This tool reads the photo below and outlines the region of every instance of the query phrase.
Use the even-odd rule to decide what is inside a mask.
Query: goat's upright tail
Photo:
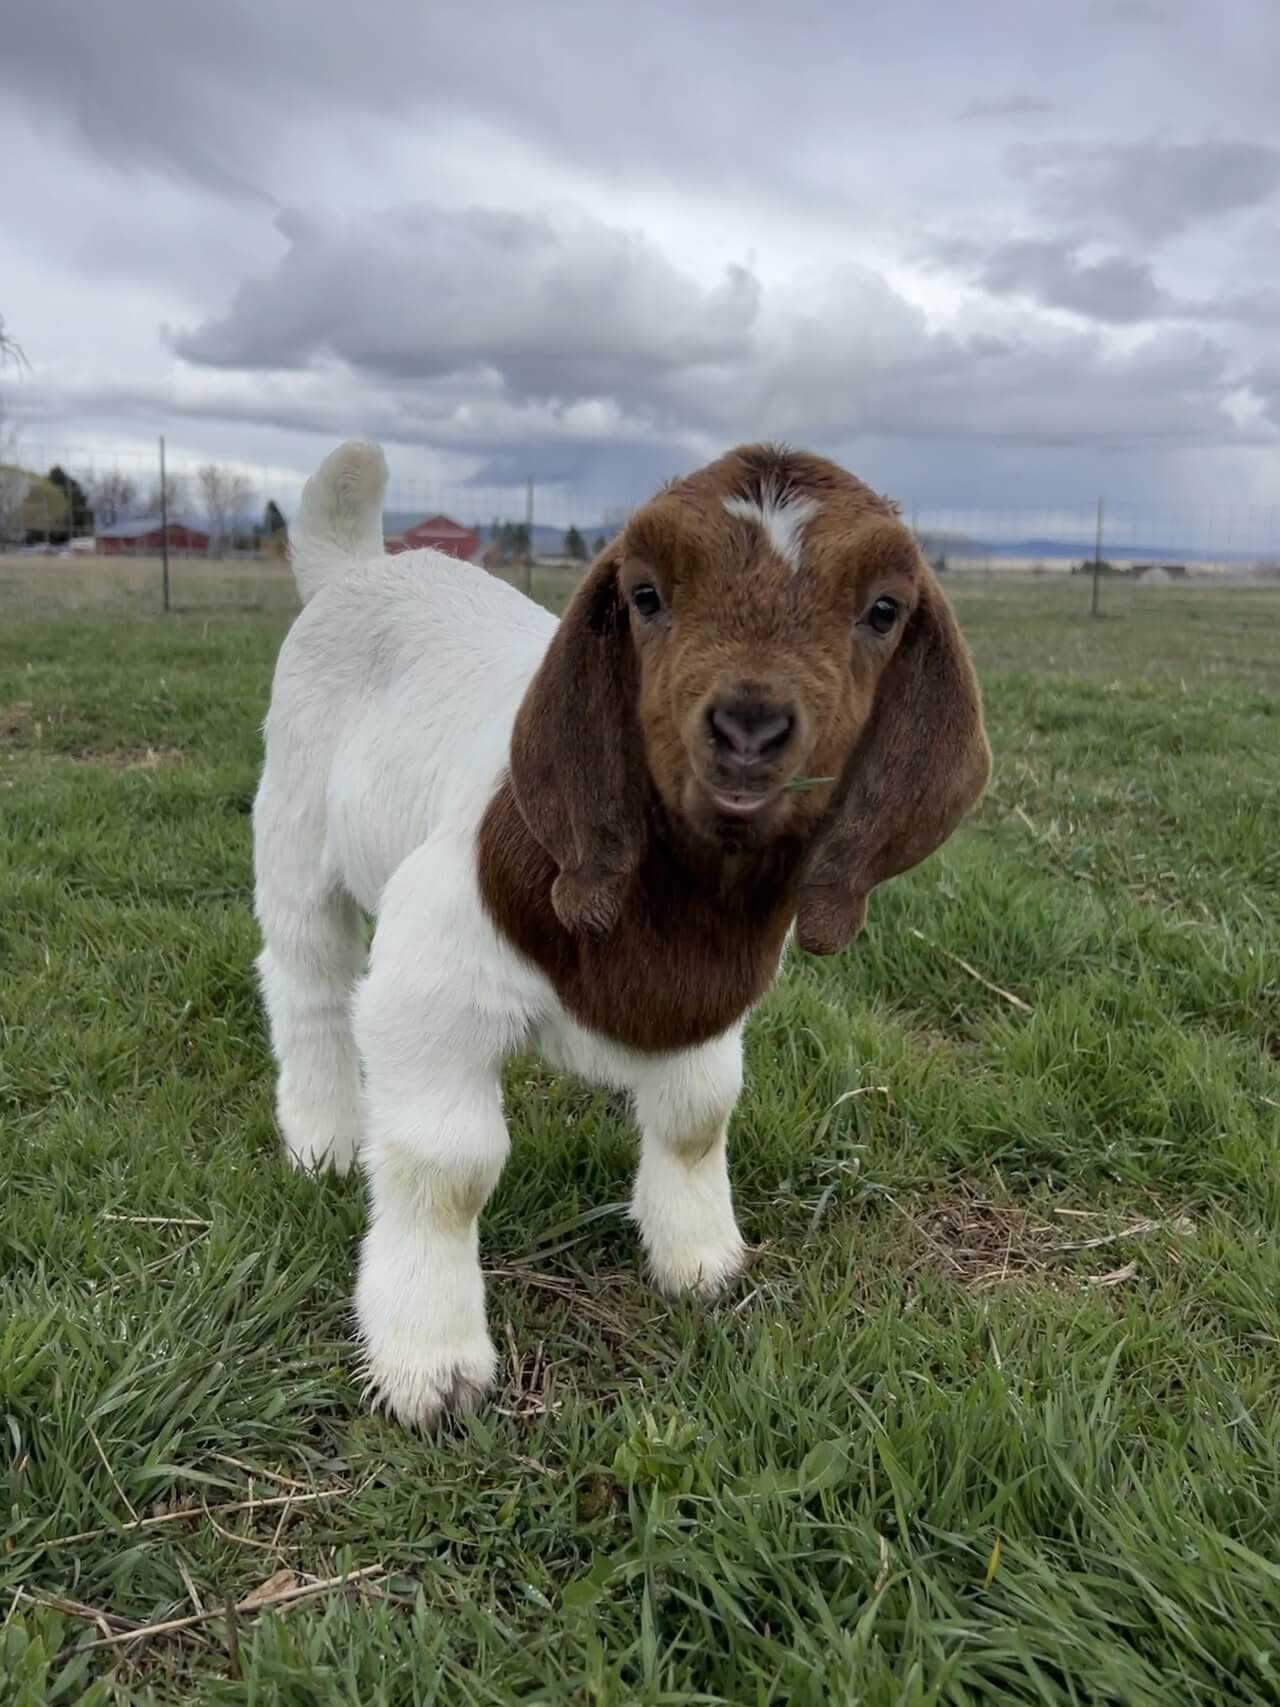
[[[304,486],[300,508],[290,529],[290,560],[300,595],[304,604],[324,586],[347,575],[357,561],[379,556],[383,553],[382,508],[388,475],[385,458],[379,445],[350,440],[328,455]]]

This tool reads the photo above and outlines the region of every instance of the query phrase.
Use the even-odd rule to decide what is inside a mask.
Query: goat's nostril
[[[720,751],[741,761],[758,761],[776,757],[788,743],[795,725],[795,717],[790,711],[763,701],[744,699],[714,704],[708,712],[709,731],[713,743]]]
[[[777,711],[762,723],[755,732],[759,750],[762,756],[772,756],[781,751],[789,742],[795,722],[794,716],[790,712]]]

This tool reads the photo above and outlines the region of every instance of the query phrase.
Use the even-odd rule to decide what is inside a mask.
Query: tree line
[[[5,461],[0,463],[0,540],[61,544],[139,517],[154,525],[164,512],[170,521],[202,526],[209,536],[211,552],[257,549],[265,539],[282,539],[288,530],[285,516],[273,499],[258,514],[252,482],[241,472],[215,463],[204,464],[190,477],[180,474],[166,476],[163,489],[158,478],[144,488],[128,473],[113,469],[79,479],[56,463],[43,477]]]
[[[530,533],[527,523],[511,522],[501,523],[495,520],[489,531],[489,550],[494,560],[501,563],[516,563],[524,561],[530,554]],[[562,555],[574,561],[587,562],[589,553],[586,538],[575,525],[571,525],[564,534],[562,544]],[[604,548],[606,541],[601,535],[594,543],[593,554],[598,555]]]

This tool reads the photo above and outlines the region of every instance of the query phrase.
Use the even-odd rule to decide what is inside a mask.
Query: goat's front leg
[[[443,1412],[471,1409],[493,1384],[497,1356],[487,1329],[483,1280],[479,1261],[478,1214],[497,1182],[509,1146],[496,1088],[440,1077],[432,1089],[439,1095],[418,1098],[413,1122],[371,1117],[364,1158],[369,1180],[370,1220],[363,1244],[355,1298],[369,1399],[407,1424],[432,1426]]]
[[[728,1172],[727,1127],[742,1084],[741,1032],[736,1030],[704,1046],[643,1065],[634,1077],[633,1088],[641,1132],[641,1152],[630,1213],[638,1224],[650,1268],[658,1287],[670,1293],[694,1292],[707,1297],[719,1291],[739,1273],[745,1260],[745,1247],[735,1219]]]
[[[443,1412],[470,1409],[492,1385],[497,1357],[487,1329],[477,1220],[498,1180],[510,1146],[501,1105],[501,1049],[486,1018],[460,1005],[457,992],[422,970],[422,950],[379,957],[375,942],[373,966],[356,999],[355,1028],[365,1072],[365,1130],[362,1151],[369,1187],[370,1219],[362,1250],[355,1299],[369,1398],[407,1424],[431,1426]]]

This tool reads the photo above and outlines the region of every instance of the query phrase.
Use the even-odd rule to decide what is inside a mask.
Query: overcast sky
[[[221,0],[215,5],[162,0],[43,0],[11,11],[0,48],[0,307],[31,368],[0,380],[25,442],[127,451],[162,430],[186,453],[308,471],[338,437],[378,435],[400,475],[447,483],[557,482],[619,502],[745,438],[777,437],[837,455],[880,489],[921,506],[1083,505],[1096,494],[1147,505],[1280,505],[1280,4],[1267,0],[982,0],[791,0],[785,8],[742,0],[471,0],[465,7],[413,0]]]

